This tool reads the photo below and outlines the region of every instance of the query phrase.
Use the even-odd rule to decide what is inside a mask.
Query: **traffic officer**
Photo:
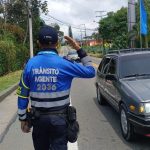
[[[95,71],[93,67],[90,59],[85,52],[72,38],[65,36],[65,38],[72,47],[77,50],[78,56],[80,57],[82,64],[76,63],[69,60],[64,59],[58,55],[58,52],[56,48],[58,43],[58,35],[55,29],[49,26],[43,26],[40,30],[38,36],[38,40],[40,48],[39,53],[28,61],[25,67],[21,77],[17,93],[18,95],[18,111],[19,119],[21,122],[21,127],[22,131],[26,133],[30,132],[30,129],[26,120],[27,118],[26,110],[30,99],[31,103],[31,107],[34,108],[42,114],[33,124],[33,129],[32,136],[35,150],[50,150],[48,149],[57,150],[67,150],[67,125],[65,116],[58,115],[61,113],[65,112],[67,108],[70,104],[70,97],[69,99],[71,85],[73,78],[91,78],[95,76]],[[54,111],[54,115],[45,115],[53,113]]]

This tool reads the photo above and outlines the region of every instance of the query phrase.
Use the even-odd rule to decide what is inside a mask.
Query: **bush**
[[[14,71],[22,69],[24,66],[24,65],[29,57],[29,50],[24,46],[20,44],[20,45],[15,46],[13,42],[11,41],[0,41],[0,76],[1,76],[12,71]]]
[[[86,51],[86,52],[95,54],[100,53],[102,53],[102,49],[99,45],[97,46],[83,46],[83,49],[87,50]]]
[[[18,43],[19,40],[19,42],[23,41],[25,34],[24,30],[20,27],[15,25],[9,24],[4,25],[6,24],[0,24],[0,32],[2,36],[2,34],[5,35],[4,32],[11,33],[15,38]]]
[[[16,59],[16,52],[15,50],[16,48],[13,42],[11,41],[0,41],[0,76],[5,74],[6,73],[7,73],[14,70],[14,64],[15,66],[14,62]]]
[[[14,25],[6,24],[6,26],[1,26],[1,23],[0,25],[0,76],[1,76],[10,72],[22,69],[24,65],[24,64],[29,56],[29,51],[27,48],[27,46],[23,46],[22,42],[24,35],[24,34],[23,30],[19,27]]]
[[[16,70],[21,69],[25,66],[24,65],[28,59],[29,57],[29,49],[28,49],[24,46],[20,44],[20,45],[17,46],[16,51],[16,62],[14,68]]]

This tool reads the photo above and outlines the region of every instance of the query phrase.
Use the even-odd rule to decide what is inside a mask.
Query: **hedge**
[[[14,66],[14,62],[16,59],[16,52],[15,50],[16,48],[13,42],[11,41],[0,41],[0,75],[2,75],[11,71],[13,71]]]
[[[6,24],[5,26],[0,24],[1,25],[0,28],[0,76],[7,74],[7,73],[22,69],[29,56],[29,51],[26,46],[23,46],[24,30],[19,27],[14,25]]]
[[[22,69],[24,65],[24,64],[28,58],[29,53],[27,48],[25,46],[19,45],[15,46],[13,42],[11,41],[0,41],[0,76],[4,75],[5,74],[13,71]]]

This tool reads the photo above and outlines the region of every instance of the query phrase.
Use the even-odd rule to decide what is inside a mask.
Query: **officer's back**
[[[24,71],[21,78],[18,90],[18,110],[19,120],[21,121],[21,125],[23,132],[29,132],[29,129],[27,127],[28,123],[26,120],[26,109],[28,105],[29,97],[31,101],[31,107],[40,113],[40,117],[33,122],[33,141],[35,150],[49,150],[49,148],[57,150],[67,150],[67,125],[66,116],[61,114],[65,114],[68,106],[70,105],[70,100],[69,98],[72,79],[75,77],[84,78],[91,78],[95,76],[95,71],[92,66],[91,61],[84,50],[82,50],[74,40],[68,37],[65,37],[68,41],[77,51],[78,55],[81,59],[83,65],[69,61],[69,60],[64,59],[58,55],[56,48],[58,40],[57,32],[53,28],[48,26],[45,26],[40,29],[39,34],[39,44],[41,48],[39,53],[36,56],[29,60],[25,67]]]

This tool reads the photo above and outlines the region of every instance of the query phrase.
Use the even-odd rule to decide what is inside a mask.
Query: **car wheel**
[[[96,88],[97,96],[97,100],[100,105],[104,105],[105,104],[105,100],[101,94],[99,87]]]
[[[134,133],[135,135],[134,131],[134,127],[129,121],[127,116],[127,112],[126,107],[122,104],[120,108],[120,123],[122,134],[125,140],[130,141],[132,141],[134,138]]]

